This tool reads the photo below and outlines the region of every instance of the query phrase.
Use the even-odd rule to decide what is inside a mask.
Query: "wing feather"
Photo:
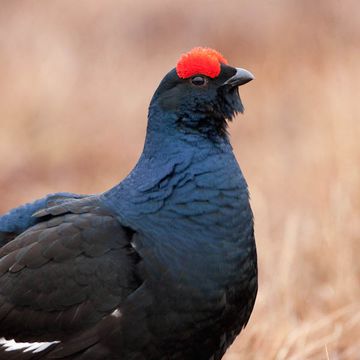
[[[119,307],[124,300],[141,284],[136,272],[137,260],[131,245],[132,232],[122,226],[111,212],[104,207],[95,196],[58,204],[38,210],[35,215],[39,222],[20,234],[0,249],[0,338],[13,339],[17,341],[46,341],[61,340],[71,335],[96,324]]]

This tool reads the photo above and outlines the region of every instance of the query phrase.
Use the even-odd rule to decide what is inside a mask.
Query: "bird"
[[[250,204],[248,186],[232,150],[227,123],[244,110],[238,88],[255,78],[248,70],[231,66],[220,52],[206,47],[196,47],[180,56],[175,67],[167,73],[157,88],[149,105],[146,135],[142,154],[131,172],[118,184],[100,194],[82,195],[70,193],[55,193],[13,209],[0,217],[0,359],[63,359],[90,360],[109,359],[132,360],[193,359],[220,360],[249,320],[257,296],[258,276],[253,214]]]

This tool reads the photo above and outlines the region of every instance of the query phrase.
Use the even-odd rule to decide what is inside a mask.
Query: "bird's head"
[[[244,110],[238,91],[238,87],[245,84],[254,78],[250,71],[230,66],[225,58],[218,51],[208,48],[197,47],[181,56],[175,68],[170,71],[161,82],[153,97],[150,107],[150,115],[152,109],[161,109],[161,113],[166,114],[157,126],[174,127],[184,132],[198,133],[211,137],[226,136],[227,120],[231,120],[235,114]]]

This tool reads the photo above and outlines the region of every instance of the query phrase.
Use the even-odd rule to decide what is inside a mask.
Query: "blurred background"
[[[196,46],[209,46],[221,51],[232,65],[247,68],[255,74],[256,80],[239,89],[247,111],[230,125],[230,132],[235,152],[249,183],[256,223],[260,278],[260,289],[254,312],[247,327],[225,356],[225,360],[246,359],[360,359],[360,47],[360,2],[356,0],[297,1],[293,0],[249,1],[150,1],[104,0],[52,1],[1,1],[0,31],[0,211],[5,212],[10,208],[52,192],[63,191],[94,193],[109,189],[130,171],[142,149],[146,126],[147,106],[156,87],[166,72],[175,66],[180,54]]]

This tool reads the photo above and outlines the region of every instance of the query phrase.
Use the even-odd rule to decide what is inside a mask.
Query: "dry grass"
[[[260,269],[260,290],[254,313],[246,329],[226,355],[226,359],[315,359],[360,359],[360,145],[360,66],[360,6],[358,1],[233,1],[221,2],[185,0],[178,2],[156,0],[148,3],[133,1],[19,1],[3,2],[0,14],[0,169],[1,211],[51,192],[65,190],[83,193],[98,192],[110,187],[130,170],[141,150],[146,124],[146,108],[152,94],[163,74],[174,65],[180,53],[196,45],[212,46],[222,51],[232,64],[248,68],[255,73],[257,80],[241,89],[247,112],[230,126],[234,148],[250,185],[255,216]]]

